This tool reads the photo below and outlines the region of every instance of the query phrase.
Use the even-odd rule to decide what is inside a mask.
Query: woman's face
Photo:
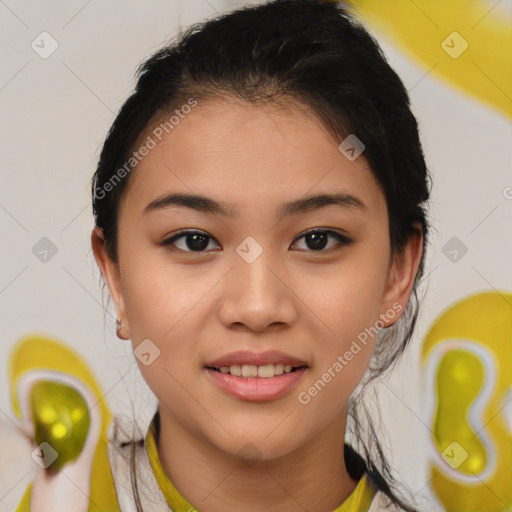
[[[118,266],[109,261],[102,267],[122,325],[129,331],[141,373],[156,396],[161,412],[192,434],[233,455],[251,441],[263,459],[278,457],[306,443],[335,420],[346,417],[347,401],[366,370],[374,347],[376,329],[394,323],[405,309],[420,256],[420,240],[398,260],[391,259],[386,201],[363,156],[349,160],[314,115],[291,105],[288,109],[217,99],[197,104],[140,162],[132,172],[119,209],[118,236]],[[257,355],[267,351],[280,351],[273,363],[292,357],[308,368],[272,377],[251,377],[251,390],[246,376],[231,376],[206,366],[236,351],[247,351]],[[165,201],[166,195],[179,194],[206,197],[208,202],[186,201]],[[197,233],[177,238],[166,246],[165,242],[185,229]],[[305,200],[312,197],[338,195],[338,201]],[[278,365],[259,371],[283,371]],[[224,363],[243,362],[234,358]]]

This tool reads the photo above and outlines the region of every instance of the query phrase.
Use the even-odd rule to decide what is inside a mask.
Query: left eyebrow
[[[284,204],[278,210],[278,216],[281,217],[292,215],[296,215],[334,205],[344,209],[367,212],[368,208],[362,200],[354,195],[346,193],[337,193],[333,194],[324,194],[307,196]]]
[[[287,216],[297,215],[319,209],[334,205],[344,209],[367,212],[368,208],[361,199],[353,195],[346,193],[337,193],[333,194],[328,194],[312,195],[285,203],[280,206],[277,211],[277,217],[281,218]],[[183,193],[171,193],[154,200],[145,207],[144,214],[148,212],[175,206],[189,208],[200,212],[207,213],[218,214],[229,217],[237,217],[239,214],[239,210],[229,203],[218,201],[203,195]]]

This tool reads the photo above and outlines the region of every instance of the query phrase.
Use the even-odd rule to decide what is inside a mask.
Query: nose
[[[235,262],[235,266],[227,275],[222,290],[222,300],[219,314],[221,323],[227,328],[260,332],[270,329],[279,329],[293,324],[297,317],[297,313],[295,301],[297,300],[284,268],[266,256],[264,251],[255,261],[248,263],[241,258]]]

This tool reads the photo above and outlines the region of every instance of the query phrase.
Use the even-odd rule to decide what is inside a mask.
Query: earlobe
[[[95,226],[92,231],[91,236],[91,244],[94,256],[109,290],[110,295],[114,303],[117,315],[117,319],[123,329],[128,335],[126,338],[122,335],[122,339],[129,339],[129,328],[125,310],[124,300],[121,283],[119,268],[118,264],[111,259],[107,252],[103,232],[101,228]]]
[[[421,260],[423,252],[423,233],[420,224],[414,223],[415,229],[410,236],[402,253],[394,255],[393,262],[389,270],[385,292],[382,301],[381,317],[387,317],[386,312],[399,310],[401,313],[397,319],[393,313],[393,320],[384,325],[388,327],[395,323],[404,311],[408,302],[413,289],[417,273]]]

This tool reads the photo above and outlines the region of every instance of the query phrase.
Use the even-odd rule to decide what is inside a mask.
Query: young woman
[[[171,510],[316,512],[378,510],[388,503],[412,511],[401,485],[393,480],[377,439],[379,428],[359,410],[367,385],[396,361],[411,337],[417,314],[416,288],[422,272],[428,228],[425,210],[429,194],[429,176],[406,90],[375,41],[341,3],[312,0],[277,0],[241,9],[193,27],[141,65],[135,92],[127,99],[107,135],[92,185],[95,222],[91,245],[118,315],[118,337],[130,340],[142,375],[158,400],[158,410],[144,440],[123,447],[128,459],[112,454],[113,473],[121,510]]]

